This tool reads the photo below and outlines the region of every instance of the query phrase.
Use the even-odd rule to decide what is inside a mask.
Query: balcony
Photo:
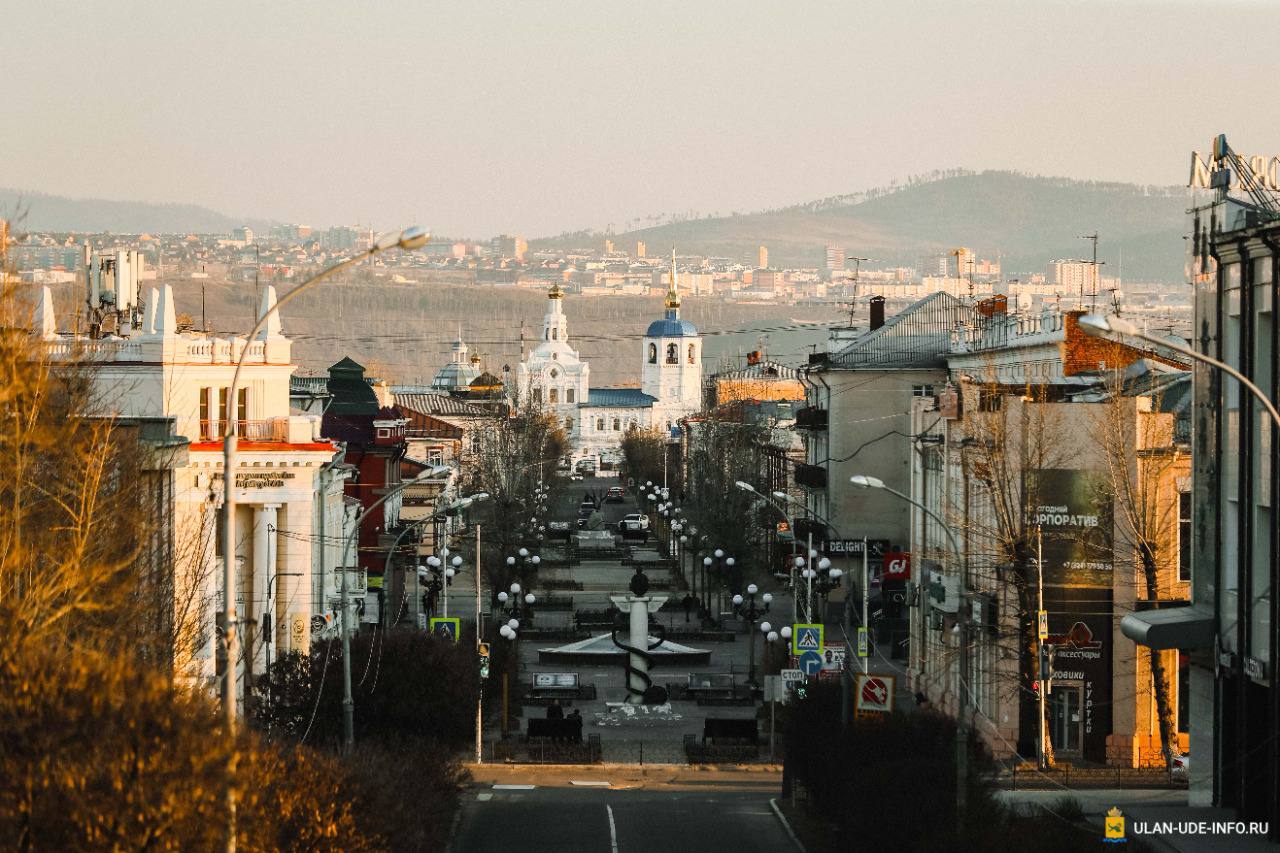
[[[249,442],[307,443],[315,440],[315,429],[314,424],[318,419],[312,416],[280,416],[263,420],[238,420],[236,432],[239,440]],[[201,441],[213,441],[221,439],[225,424],[223,419],[199,419],[198,430],[190,431],[198,434]],[[192,427],[196,424],[188,422]]]
[[[814,406],[806,406],[797,410],[795,416],[796,428],[814,431],[824,431],[828,429],[828,409]]]
[[[813,489],[825,489],[829,483],[826,469],[820,466],[804,464],[796,464],[794,480],[800,486]]]

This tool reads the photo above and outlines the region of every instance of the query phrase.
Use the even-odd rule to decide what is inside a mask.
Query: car
[[[644,532],[648,531],[650,524],[648,517],[640,513],[632,513],[625,516],[619,523],[619,529],[623,532]]]
[[[622,503],[625,499],[625,493],[623,488],[618,486],[610,487],[606,493],[605,502],[612,503]]]
[[[578,472],[574,472],[569,475],[569,479],[572,481],[582,481],[584,478],[583,474]]]
[[[1189,766],[1190,754],[1189,751],[1180,755],[1174,755],[1171,762],[1170,771],[1172,778],[1187,779],[1189,774]]]

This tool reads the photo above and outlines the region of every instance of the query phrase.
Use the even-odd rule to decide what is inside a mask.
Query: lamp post
[[[802,573],[807,585],[807,594],[806,607],[808,620],[813,622],[813,605],[812,598],[815,592],[824,603],[824,612],[820,614],[820,621],[825,622],[825,601],[830,592],[839,587],[843,573],[841,569],[833,566],[829,558],[825,556],[819,556],[816,562],[803,569]],[[810,554],[811,560],[818,555],[814,552]]]
[[[763,593],[761,597],[763,608],[757,608],[756,601],[756,596],[759,591],[756,584],[749,584],[746,589],[746,596],[735,594],[732,599],[735,613],[746,622],[749,646],[749,670],[748,681],[752,684],[756,684],[755,667],[755,624],[764,614],[768,613],[773,597],[771,593]]]
[[[862,488],[871,488],[883,490],[907,502],[934,520],[945,532],[956,560],[959,579],[959,597],[957,615],[957,624],[962,707],[958,708],[956,734],[957,832],[963,833],[964,814],[967,807],[967,780],[969,721],[966,717],[966,707],[973,708],[973,688],[969,681],[969,614],[967,570],[954,531],[939,515],[922,503],[890,487],[878,478],[865,475],[854,475],[849,479],[853,485]]]
[[[253,339],[265,325],[270,317],[303,292],[339,271],[383,251],[393,248],[415,250],[425,245],[431,236],[425,229],[415,226],[377,240],[369,248],[322,271],[288,292],[259,317],[247,336],[238,358],[229,389],[224,417],[223,456],[224,499],[223,504],[223,551],[224,635],[227,648],[227,661],[223,684],[223,698],[227,740],[231,747],[228,771],[231,778],[227,788],[227,829],[226,848],[229,853],[234,853],[237,843],[235,781],[236,762],[234,745],[238,720],[235,685],[239,641],[237,627],[238,616],[235,600],[235,552],[236,542],[235,519],[235,464],[238,419],[236,413],[241,373]]]
[[[274,629],[274,606],[273,587],[276,580],[280,577],[302,577],[302,572],[279,572],[274,574],[268,579],[267,590],[267,611],[264,615],[263,622],[263,638],[266,646],[265,667],[271,667],[273,657],[272,653]]]
[[[1236,369],[1225,363],[1177,342],[1156,337],[1140,329],[1131,321],[1116,315],[1089,314],[1080,317],[1077,322],[1079,328],[1088,335],[1122,343],[1128,338],[1133,338],[1155,346],[1162,347],[1226,373],[1243,385],[1263,406],[1276,426],[1280,429],[1280,413],[1275,405],[1258,386]]]

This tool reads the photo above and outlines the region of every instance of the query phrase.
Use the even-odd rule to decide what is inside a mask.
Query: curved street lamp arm
[[[1149,343],[1166,348],[1192,359],[1218,369],[1228,374],[1238,381],[1262,403],[1276,426],[1280,429],[1280,412],[1260,388],[1236,369],[1226,363],[1199,352],[1189,347],[1154,337],[1144,332],[1135,332],[1132,336]]]

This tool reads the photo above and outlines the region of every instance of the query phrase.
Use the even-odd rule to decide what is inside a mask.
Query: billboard
[[[1111,587],[1112,581],[1113,539],[1113,508],[1105,473],[1073,469],[1041,469],[1028,473],[1029,525],[1041,529],[1043,540],[1044,580],[1046,584],[1067,584]]]

